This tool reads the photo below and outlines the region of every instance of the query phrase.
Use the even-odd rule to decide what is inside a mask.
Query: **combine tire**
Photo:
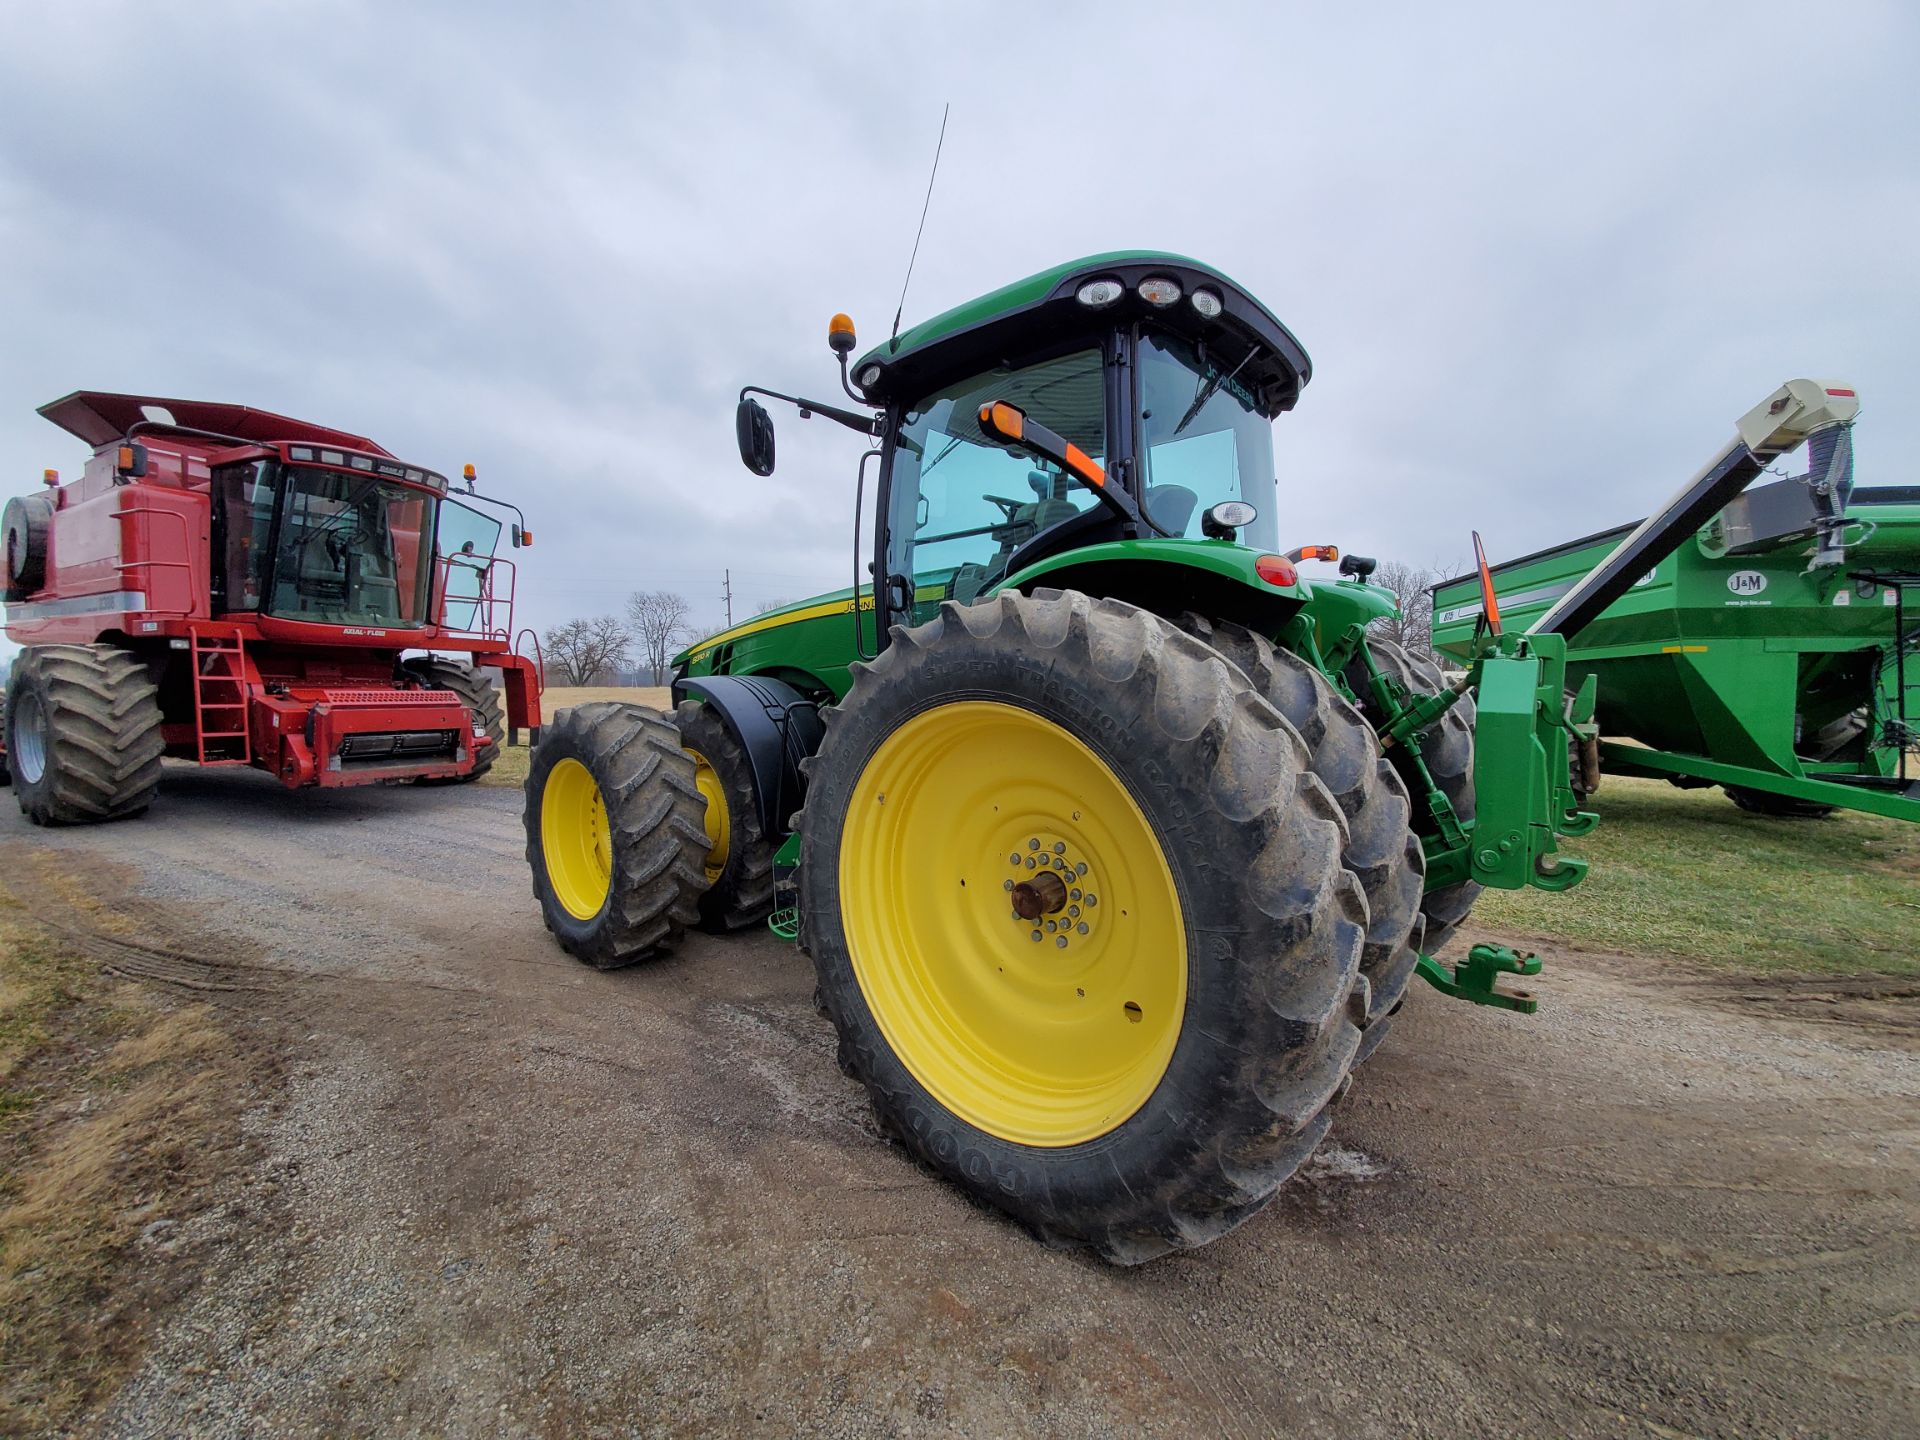
[[[774,908],[773,849],[761,822],[752,771],[746,754],[713,707],[690,700],[680,703],[674,714],[683,745],[696,763],[696,784],[706,803],[705,826],[708,848],[704,865],[707,888],[699,903],[701,927],[718,932],[741,929],[765,921]]]
[[[1749,813],[1776,818],[1793,818],[1802,819],[1821,818],[1831,815],[1836,807],[1832,805],[1804,800],[1746,787],[1729,785],[1724,787],[1727,795],[1737,807]]]
[[[6,709],[6,748],[20,810],[34,823],[44,825],[86,824],[135,816],[149,808],[157,790],[164,747],[156,688],[143,664],[131,654],[107,645],[48,644],[25,649],[13,664]]]
[[[49,532],[54,508],[54,496],[50,490],[8,500],[0,514],[0,597],[9,603],[22,601],[45,585],[45,565]]]
[[[491,769],[500,752],[505,733],[504,716],[498,688],[477,667],[429,657],[405,660],[401,665],[402,677],[414,680],[426,688],[444,690],[456,693],[472,714],[484,735],[470,734],[468,741],[481,749],[478,762],[472,771],[462,776],[422,778],[414,782],[423,785],[446,785],[471,783]]]
[[[10,785],[11,777],[5,745],[5,692],[0,689],[0,787]]]
[[[1471,820],[1476,814],[1473,772],[1475,707],[1471,696],[1464,696],[1425,734],[1422,755],[1429,773],[1460,819]],[[1424,951],[1429,954],[1438,954],[1470,912],[1483,887],[1469,879],[1425,894],[1421,907],[1425,920]],[[1417,695],[1437,693],[1446,686],[1437,667],[1429,660],[1416,658],[1395,642],[1371,635],[1367,642],[1375,663],[1386,675]],[[1405,751],[1395,750],[1391,760],[1407,785],[1417,829],[1426,829],[1430,813],[1425,804],[1425,786],[1406,759]],[[1356,660],[1347,671],[1348,684],[1361,699],[1361,711],[1376,727],[1383,719],[1375,713],[1365,666]]]
[[[1357,1058],[1364,1061],[1385,1037],[1389,1014],[1398,1006],[1415,972],[1425,923],[1420,911],[1425,871],[1424,851],[1410,828],[1411,805],[1405,784],[1383,757],[1373,728],[1307,661],[1241,626],[1190,615],[1182,619],[1181,627],[1206,642],[1248,677],[1256,689],[1298,731],[1310,750],[1312,769],[1329,790],[1345,816],[1349,832],[1342,863],[1361,880],[1369,905],[1369,923],[1360,966],[1370,986],[1368,1018]]]
[[[838,1032],[841,1068],[865,1084],[881,1124],[928,1167],[1051,1243],[1088,1246],[1113,1263],[1134,1263],[1210,1241],[1256,1213],[1320,1142],[1359,1045],[1368,985],[1358,971],[1368,915],[1361,883],[1341,862],[1346,825],[1295,729],[1209,647],[1148,612],[1114,600],[1044,591],[942,609],[854,672],[853,690],[829,718],[802,815],[802,940],[816,967],[821,1003]]]
[[[671,950],[697,919],[707,845],[694,761],[683,750],[673,721],[647,707],[604,701],[562,710],[534,751],[525,790],[527,857],[546,925],[568,952],[601,970],[624,966]]]

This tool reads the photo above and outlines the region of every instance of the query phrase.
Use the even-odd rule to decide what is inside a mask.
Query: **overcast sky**
[[[454,473],[463,461],[527,510],[539,544],[521,556],[523,622],[614,610],[634,588],[676,588],[717,624],[723,568],[732,567],[736,612],[848,583],[856,437],[781,410],[779,471],[756,479],[734,453],[731,402],[742,382],[837,394],[824,326],[845,308],[867,344],[886,337],[945,101],[953,113],[906,322],[1079,254],[1141,245],[1197,255],[1246,284],[1302,338],[1316,377],[1276,432],[1283,536],[1428,563],[1458,559],[1478,526],[1496,558],[1645,514],[1729,436],[1733,419],[1787,376],[1843,377],[1862,391],[1861,483],[1914,483],[1920,372],[1920,11],[1910,4],[1417,7],[839,4],[659,6],[322,3],[60,4],[0,8],[0,492],[31,490],[45,465],[76,473],[85,450],[33,411],[76,387],[240,402],[370,434],[400,456]]]

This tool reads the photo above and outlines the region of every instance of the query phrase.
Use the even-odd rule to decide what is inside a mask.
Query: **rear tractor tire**
[[[746,753],[715,709],[689,699],[676,708],[674,715],[683,747],[696,763],[696,784],[706,803],[705,826],[708,848],[703,868],[708,886],[699,903],[701,928],[717,932],[739,930],[765,921],[774,909],[773,849],[761,820],[753,773]]]
[[[20,810],[39,825],[77,825],[129,818],[148,810],[157,791],[164,748],[157,688],[139,658],[109,645],[48,644],[27,648],[13,663],[5,712],[7,760]]]
[[[457,695],[473,717],[466,743],[479,749],[479,761],[469,773],[460,776],[422,778],[414,782],[427,787],[471,783],[491,770],[505,737],[504,715],[499,689],[479,668],[432,657],[408,659],[401,663],[402,675],[428,688],[448,691]]]
[[[1471,696],[1462,696],[1424,735],[1421,754],[1432,780],[1462,822],[1477,816],[1473,773],[1475,706]],[[1426,893],[1420,905],[1425,921],[1424,951],[1437,956],[1469,914],[1483,887],[1473,880],[1466,880]],[[1389,677],[1415,695],[1436,694],[1445,688],[1445,681],[1433,661],[1415,657],[1398,644],[1382,637],[1368,636],[1367,644],[1376,665]],[[1423,828],[1431,816],[1425,800],[1426,788],[1403,748],[1389,753],[1409,792],[1416,829]],[[1356,659],[1346,670],[1347,683],[1360,699],[1360,710],[1375,727],[1385,722],[1374,705],[1364,663]]]
[[[1369,919],[1360,968],[1369,983],[1369,1010],[1356,1064],[1378,1048],[1415,972],[1423,937],[1424,850],[1410,828],[1411,803],[1404,782],[1382,755],[1376,733],[1362,716],[1310,663],[1243,626],[1187,615],[1180,626],[1208,644],[1249,678],[1255,689],[1293,726],[1310,749],[1310,768],[1327,787],[1346,819],[1349,832],[1342,863],[1360,879],[1368,901]]]
[[[674,721],[649,707],[601,701],[560,711],[533,753],[525,789],[525,824],[531,880],[547,926],[567,952],[598,969],[617,968],[669,952],[698,919],[708,845],[694,760],[682,749]]]
[[[1151,613],[1117,601],[1043,590],[942,608],[926,625],[902,630],[830,713],[802,815],[802,940],[816,967],[820,1001],[838,1033],[841,1068],[865,1084],[881,1124],[924,1164],[981,1202],[1001,1208],[1047,1243],[1085,1246],[1121,1264],[1207,1243],[1258,1212],[1322,1139],[1360,1042],[1368,989],[1359,968],[1369,912],[1360,880],[1341,863],[1348,828],[1298,732],[1214,650]]]

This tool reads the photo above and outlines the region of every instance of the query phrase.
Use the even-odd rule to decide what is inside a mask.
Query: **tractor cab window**
[[[274,462],[265,458],[218,467],[213,473],[215,547],[220,560],[213,572],[215,612],[258,611],[267,577],[274,498]]]
[[[270,615],[316,623],[411,627],[426,624],[434,498],[422,489],[370,476],[329,469],[289,466],[284,472],[281,519],[277,531]]]
[[[933,394],[908,409],[896,438],[892,463],[888,572],[914,578],[916,618],[928,614],[943,598],[968,603],[1007,575],[1010,556],[1030,539],[1100,503],[1089,490],[1020,449],[998,445],[981,432],[977,416],[983,406],[998,399],[1019,407],[1032,419],[1059,432],[1097,460],[1106,459],[1106,434],[1102,355],[1094,348],[1019,369],[988,372]]]
[[[1249,500],[1259,513],[1256,523],[1241,535],[1243,543],[1263,549],[1277,549],[1278,523],[1271,422],[1258,410],[1251,390],[1237,381],[1234,363],[1221,361],[1172,336],[1148,332],[1139,346],[1140,411],[1145,509],[1159,527],[1176,536],[1201,537],[1201,518],[1209,507],[1227,500]]]

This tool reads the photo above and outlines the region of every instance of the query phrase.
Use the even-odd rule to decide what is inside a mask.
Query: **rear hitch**
[[[1541,960],[1531,952],[1523,954],[1503,945],[1482,942],[1472,946],[1466,959],[1450,969],[1430,956],[1421,953],[1417,963],[1417,973],[1430,984],[1447,995],[1474,1003],[1531,1015],[1537,1012],[1538,1000],[1530,991],[1504,991],[1495,987],[1500,974],[1534,976],[1541,972]]]

